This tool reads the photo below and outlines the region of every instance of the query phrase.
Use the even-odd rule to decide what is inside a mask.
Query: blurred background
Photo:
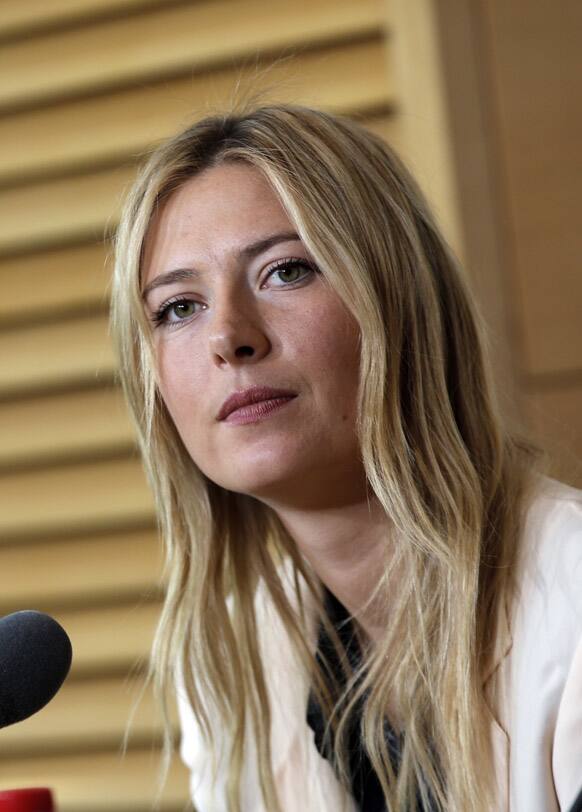
[[[582,197],[581,4],[575,0],[550,3],[539,0],[269,0],[1,0],[0,19],[0,615],[26,607],[49,611],[68,629],[76,653],[71,676],[54,701],[32,719],[0,731],[0,789],[45,784],[54,788],[61,812],[147,811],[154,795],[160,725],[148,693],[137,709],[126,755],[119,753],[123,732],[140,683],[161,599],[160,559],[151,502],[117,385],[107,325],[109,265],[106,237],[116,226],[121,198],[132,179],[139,154],[179,128],[243,95],[267,89],[265,98],[309,104],[358,118],[396,147],[423,186],[454,249],[461,258],[489,325],[495,368],[507,412],[551,451],[553,475],[582,488],[582,285],[579,201]],[[168,811],[187,808],[186,774],[178,762],[172,768],[161,808]]]

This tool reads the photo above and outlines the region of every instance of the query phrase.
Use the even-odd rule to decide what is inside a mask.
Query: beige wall
[[[556,472],[582,487],[582,277],[582,231],[580,227],[582,192],[582,54],[579,43],[582,30],[582,6],[574,0],[567,0],[554,8],[541,1],[505,3],[481,3],[484,34],[489,51],[490,83],[500,162],[500,189],[505,220],[508,262],[511,267],[510,289],[516,365],[525,413],[554,452]]]
[[[499,372],[516,406],[515,415],[526,422],[553,456],[552,474],[582,488],[582,231],[578,226],[582,196],[582,56],[580,45],[582,6],[575,0],[552,4],[539,0],[451,0],[438,6],[439,38],[456,169],[459,206],[467,263],[490,323]]]

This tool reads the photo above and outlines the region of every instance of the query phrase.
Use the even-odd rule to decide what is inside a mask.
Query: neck
[[[277,512],[282,522],[295,541],[299,549],[323,583],[357,620],[364,638],[374,643],[382,633],[384,625],[377,603],[370,602],[370,598],[384,571],[392,525],[375,497],[370,497],[345,505],[309,510],[294,510],[288,507]]]

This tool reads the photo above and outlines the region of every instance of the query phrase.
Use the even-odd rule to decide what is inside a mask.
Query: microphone
[[[22,610],[0,619],[0,728],[22,721],[35,713],[47,704],[59,690],[70,669],[72,654],[71,641],[59,623],[47,614],[31,610]]]

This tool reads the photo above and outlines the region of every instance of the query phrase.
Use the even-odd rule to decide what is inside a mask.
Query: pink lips
[[[296,393],[286,390],[255,386],[242,391],[233,393],[223,404],[217,416],[217,420],[225,420],[238,423],[253,422],[285,404],[296,397]]]

